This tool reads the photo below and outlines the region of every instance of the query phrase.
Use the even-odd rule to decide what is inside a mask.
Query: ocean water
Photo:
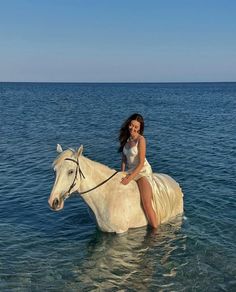
[[[236,291],[236,132],[236,83],[116,84],[10,83],[0,83],[0,291]],[[117,152],[118,144],[117,138],[120,125],[133,112],[140,112],[145,118],[145,136],[147,140],[147,157],[154,171],[169,174],[180,183],[184,193],[184,215],[166,224],[161,225],[156,232],[146,227],[132,230],[122,235],[109,234],[99,231],[87,212],[87,207],[78,195],[66,201],[64,210],[60,212],[51,211],[47,202],[54,180],[52,164],[57,155],[55,149],[58,142],[65,148],[76,148],[83,144],[85,156],[116,169],[120,167],[120,157]]]

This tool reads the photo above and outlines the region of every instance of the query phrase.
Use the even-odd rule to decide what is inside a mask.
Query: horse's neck
[[[99,184],[104,180],[108,178],[112,173],[114,171],[108,167],[100,163],[91,160],[83,156],[81,156],[80,161],[81,169],[85,177],[86,178],[82,178],[81,185],[81,192],[88,190],[88,188],[92,188]]]
[[[105,187],[99,187],[94,190],[91,189],[97,186],[111,175],[115,171],[105,166],[82,156],[80,160],[81,170],[83,171],[85,178],[82,178],[80,186],[80,192],[84,192],[91,190],[90,192],[81,195],[84,200],[93,212],[99,225],[100,225],[99,221],[104,219],[99,217],[104,213],[100,211],[104,208],[104,200],[106,200],[108,192]]]

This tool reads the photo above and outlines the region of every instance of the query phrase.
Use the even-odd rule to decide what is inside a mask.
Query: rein
[[[101,186],[107,182],[114,176],[119,172],[117,171],[115,171],[111,176],[96,186],[86,191],[82,192],[80,192],[80,194],[84,194],[96,189]]]
[[[70,192],[76,184],[77,177],[79,172],[81,178],[83,177],[85,180],[85,177],[81,169],[78,158],[75,160],[71,158],[66,158],[65,160],[71,161],[77,164],[75,175],[74,179],[68,191],[64,196],[65,198],[68,193],[68,197],[70,196]],[[96,186],[88,190],[83,192],[79,192],[80,194],[84,194],[96,189],[101,186],[107,182],[119,172],[117,171],[115,171],[112,175],[105,180],[100,183]]]

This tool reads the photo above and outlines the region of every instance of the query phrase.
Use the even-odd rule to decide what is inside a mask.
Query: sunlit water
[[[236,83],[174,84],[54,84],[0,83],[0,226],[0,291],[236,291],[236,234],[235,230],[236,158]],[[168,224],[163,225],[155,232],[148,228],[135,229],[119,236],[100,232],[88,214],[86,205],[78,196],[66,201],[64,210],[58,213],[53,212],[48,208],[47,200],[54,181],[53,171],[51,165],[56,156],[55,148],[58,142],[63,148],[85,146],[84,155],[118,170],[120,163],[117,136],[121,124],[127,116],[136,111],[144,115],[146,123],[145,134],[147,141],[147,156],[155,172],[167,173],[179,182],[184,192],[185,214]]]

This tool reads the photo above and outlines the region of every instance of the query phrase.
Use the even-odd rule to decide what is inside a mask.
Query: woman
[[[143,117],[139,114],[135,113],[128,118],[124,123],[121,128],[119,137],[120,145],[119,152],[122,152],[122,156],[121,171],[125,171],[127,166],[127,175],[122,179],[121,184],[127,185],[131,180],[135,180],[138,185],[141,197],[142,205],[148,221],[153,228],[157,228],[158,224],[157,220],[157,216],[153,208],[152,203],[152,188],[149,181],[152,179],[152,169],[146,158],[146,143],[145,139],[143,135],[144,127],[144,121]]]

